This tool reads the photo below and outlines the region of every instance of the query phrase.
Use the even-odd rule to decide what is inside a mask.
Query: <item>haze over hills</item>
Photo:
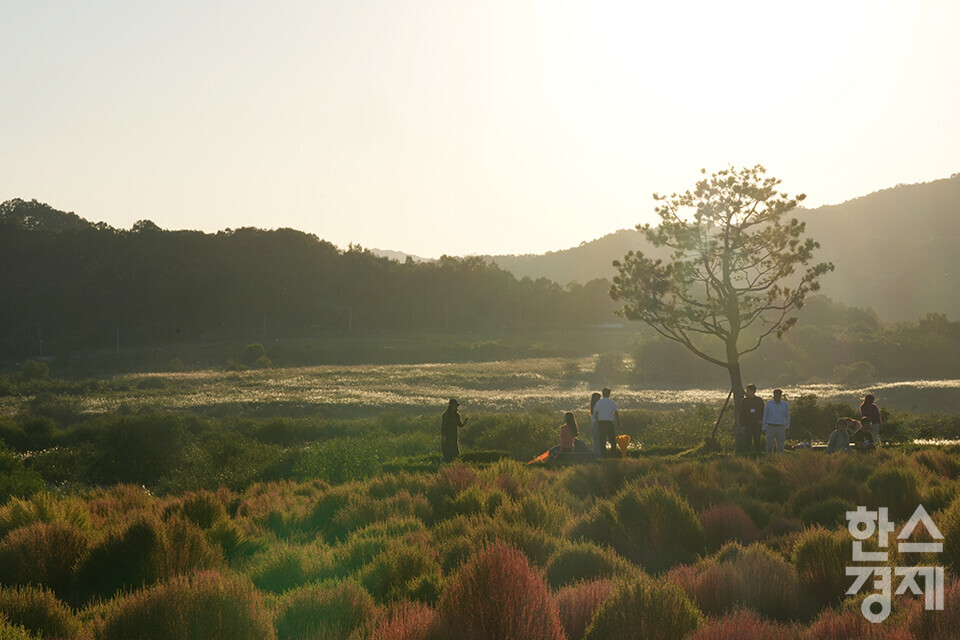
[[[949,178],[926,183],[896,186],[836,205],[797,210],[796,217],[807,222],[807,234],[822,244],[815,256],[816,261],[832,261],[837,269],[822,279],[822,293],[849,306],[871,307],[883,321],[915,320],[930,312],[945,313],[951,319],[960,318],[960,299],[957,279],[960,275],[960,173]],[[547,278],[562,284],[575,281],[583,283],[596,278],[612,278],[616,271],[611,264],[612,260],[621,258],[631,249],[652,250],[641,234],[633,229],[618,231],[569,249],[538,255],[512,255],[482,256],[518,277]]]

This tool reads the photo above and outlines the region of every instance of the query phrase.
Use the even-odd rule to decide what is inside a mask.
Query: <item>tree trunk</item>
[[[727,368],[730,376],[731,389],[733,390],[734,406],[734,420],[733,435],[736,436],[742,429],[739,420],[741,403],[745,396],[739,360],[736,360],[729,363]]]

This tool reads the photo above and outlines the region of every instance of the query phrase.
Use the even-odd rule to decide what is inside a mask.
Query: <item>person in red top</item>
[[[561,448],[563,452],[573,451],[575,445],[574,440],[579,434],[578,426],[573,412],[566,412],[564,415],[564,422],[561,426],[560,432]]]
[[[870,422],[870,429],[874,446],[879,446],[880,442],[881,418],[880,410],[875,403],[875,397],[871,394],[867,394],[863,402],[860,406],[860,412],[861,418],[867,418]]]

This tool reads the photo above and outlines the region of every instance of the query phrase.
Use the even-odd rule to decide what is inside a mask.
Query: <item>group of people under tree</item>
[[[790,426],[790,411],[781,389],[774,389],[772,399],[765,402],[757,393],[756,385],[750,384],[745,387],[745,396],[741,403],[738,419],[743,449],[760,453],[782,453],[785,447],[786,433]],[[849,449],[851,442],[859,449],[876,447],[880,444],[881,414],[872,394],[867,394],[860,406],[860,419],[840,418],[830,435],[827,449],[828,453]],[[622,430],[618,408],[611,396],[611,388],[604,388],[601,393],[593,393],[590,400],[591,434],[594,454],[600,457],[620,457],[624,454],[618,449],[617,436]],[[460,457],[459,430],[470,418],[462,419],[459,413],[459,401],[451,398],[441,420],[441,450],[445,462]],[[557,453],[584,452],[589,451],[580,437],[579,426],[573,412],[567,411],[560,429],[560,446],[555,448]]]
[[[739,419],[744,449],[759,452],[782,453],[785,445],[786,432],[790,427],[790,417],[789,404],[783,398],[783,392],[780,388],[773,391],[773,398],[765,402],[756,394],[757,388],[752,384],[745,387],[745,396],[740,405]],[[867,394],[860,406],[860,420],[849,418],[842,418],[838,421],[828,444],[828,452],[848,449],[852,441],[860,448],[879,446],[880,430],[882,421],[880,411],[872,394]],[[867,431],[861,433],[861,427]]]

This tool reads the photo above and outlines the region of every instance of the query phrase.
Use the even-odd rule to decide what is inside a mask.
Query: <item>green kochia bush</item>
[[[370,594],[353,582],[345,581],[337,583],[316,583],[304,586],[284,594],[278,603],[275,622],[278,640],[296,640],[311,638],[326,640],[358,638],[355,632],[363,632],[374,622],[375,606]]]
[[[890,520],[903,520],[909,518],[920,503],[921,499],[918,487],[918,479],[912,468],[901,466],[879,468],[866,479],[871,493],[870,506],[874,508],[887,506]]]
[[[0,588],[0,620],[6,620],[13,625],[18,625],[30,632],[46,638],[78,638],[81,634],[81,624],[68,606],[56,598],[53,593],[41,587]],[[8,635],[7,631],[0,623],[0,638],[16,638],[16,635]]]
[[[850,535],[846,532],[830,531],[819,528],[807,529],[798,536],[792,555],[792,562],[802,583],[807,587],[809,593],[822,605],[835,605],[841,601],[852,580],[845,572],[846,566],[852,564],[851,558],[852,548]]]
[[[624,556],[653,572],[661,571],[677,564],[692,562],[706,551],[706,537],[702,526],[690,506],[681,498],[663,487],[656,486],[644,489],[628,488],[617,495],[611,503],[600,502],[593,511],[575,524],[571,531],[571,538],[584,538],[598,544],[611,546]]]
[[[580,541],[563,548],[552,556],[546,568],[546,578],[551,587],[557,588],[581,581],[605,578],[620,578],[637,572],[636,567],[625,560],[612,549],[598,546],[592,543]]]
[[[123,596],[107,605],[99,640],[129,640],[133,638],[149,638],[153,640],[183,640],[190,638],[213,640],[272,640],[277,637],[268,612],[260,595],[249,582],[238,577],[223,575],[213,572],[203,572],[190,576],[181,576],[164,583]]]
[[[700,626],[704,622],[701,614],[680,589],[670,584],[656,583],[647,576],[627,582],[620,583],[611,595],[602,602],[586,632],[583,640],[632,640],[639,637],[648,640],[680,640]]]

